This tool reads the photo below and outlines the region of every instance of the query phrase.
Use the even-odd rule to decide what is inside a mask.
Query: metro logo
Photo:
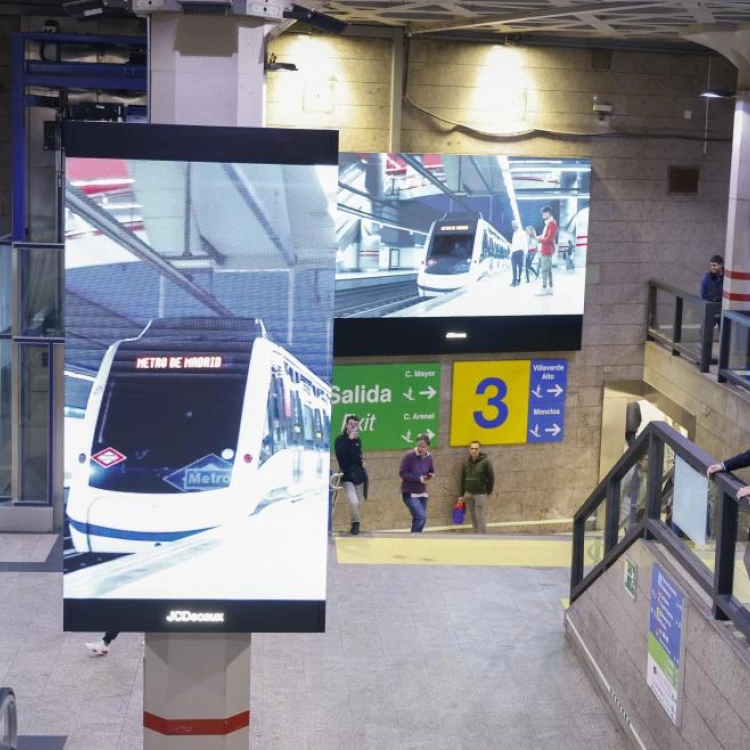
[[[203,612],[197,613],[186,610],[172,610],[166,618],[167,623],[196,622],[211,622],[224,623],[224,612]]]
[[[112,447],[104,449],[91,456],[91,459],[96,463],[104,468],[108,468],[118,464],[126,460],[126,456]]]

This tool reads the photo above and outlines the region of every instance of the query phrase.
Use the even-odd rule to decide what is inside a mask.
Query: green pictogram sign
[[[403,363],[383,365],[340,365],[334,367],[332,403],[332,427],[334,440],[341,431],[347,414],[356,414],[361,420],[361,434],[364,451],[407,449],[414,445],[417,435],[425,433],[430,436],[432,448],[437,446],[440,393],[440,365],[436,363]]]

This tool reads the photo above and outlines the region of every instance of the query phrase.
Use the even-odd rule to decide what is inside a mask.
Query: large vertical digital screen
[[[71,123],[64,132],[66,216],[65,496],[64,616],[66,630],[215,632],[314,631],[324,630],[328,503],[337,137],[330,132]]]
[[[586,280],[591,168],[589,160],[483,155],[380,153],[342,153],[339,165],[335,307],[337,355],[563,350],[579,350]]]

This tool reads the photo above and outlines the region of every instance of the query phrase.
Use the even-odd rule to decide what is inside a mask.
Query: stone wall
[[[648,343],[645,348],[644,381],[695,416],[696,420],[696,434],[694,442],[704,450],[717,459],[725,458],[746,450],[750,447],[750,394],[738,388],[717,384],[715,374],[701,374],[693,364],[679,357],[672,356],[670,351],[654,343]],[[736,472],[750,482],[750,469]]]
[[[747,710],[747,699],[750,689],[750,653],[746,639],[735,634],[730,625],[712,620],[710,604],[702,591],[693,588],[692,581],[652,543],[637,541],[628,552],[638,568],[636,600],[632,599],[623,584],[623,561],[622,557],[585,592],[565,613],[568,639],[627,732],[634,728],[647,750],[738,750],[750,747],[750,720]],[[683,673],[682,720],[675,727],[646,683],[651,576],[653,563],[658,563],[685,594],[684,657],[681,667]],[[610,686],[608,691],[592,663],[592,658]],[[590,655],[586,655],[570,623],[580,636]]]
[[[705,87],[709,55],[615,51],[610,54],[588,50],[519,47],[413,40],[407,54],[407,101],[404,106],[401,145],[403,151],[578,157],[591,158],[593,167],[589,252],[582,352],[564,355],[570,362],[565,441],[556,445],[514,446],[488,449],[500,476],[488,519],[496,523],[569,518],[597,483],[603,384],[608,380],[638,380],[642,377],[648,279],[656,278],[696,290],[710,254],[723,250],[731,147],[732,105],[724,102],[711,106],[708,125],[711,136],[725,141],[703,142],[705,103],[698,95]],[[269,81],[269,125],[341,127],[343,150],[387,149],[390,41],[316,38],[316,55],[301,52],[311,47],[288,33],[273,44],[280,58],[314,70],[318,58],[336,73],[327,115],[305,112],[304,79],[278,75]],[[448,524],[458,485],[457,468],[465,452],[448,446],[452,357],[442,357],[442,402],[441,447],[434,452],[439,476],[432,489],[430,525]],[[373,497],[364,515],[365,528],[404,528],[408,517],[398,495],[398,452],[369,455]],[[700,167],[700,192],[692,197],[667,194],[667,168],[672,165]],[[733,87],[736,73],[728,62],[713,56],[711,85]],[[593,99],[612,104],[615,115],[601,124],[592,113]],[[596,135],[578,137],[558,134],[512,135],[534,128]],[[336,514],[337,528],[344,528],[347,518],[343,501]],[[612,137],[613,131],[628,130],[629,137]]]

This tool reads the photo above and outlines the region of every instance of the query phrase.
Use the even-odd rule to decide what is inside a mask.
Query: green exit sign
[[[431,446],[437,446],[440,394],[440,367],[438,363],[404,363],[383,365],[339,365],[334,367],[332,402],[332,426],[334,437],[342,431],[346,416],[356,414],[361,420],[361,435],[364,451],[408,449],[414,445],[417,435],[424,433],[430,436]]]

